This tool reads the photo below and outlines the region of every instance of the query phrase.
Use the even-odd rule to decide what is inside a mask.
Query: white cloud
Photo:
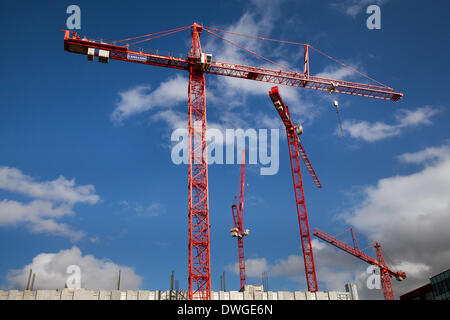
[[[359,203],[340,215],[339,219],[361,231],[371,239],[380,241],[386,262],[392,268],[406,272],[407,279],[401,282],[392,280],[396,297],[427,283],[430,277],[446,270],[450,264],[450,232],[450,192],[450,144],[436,147],[432,147],[413,153],[407,153],[398,157],[404,164],[420,164],[424,167],[417,172],[408,175],[385,178],[378,181],[375,185],[362,188],[362,199]],[[368,278],[366,263],[327,244],[314,239],[312,240],[316,269],[320,290],[342,290],[346,282],[356,282],[361,299],[384,299],[381,290],[369,290],[366,283]],[[272,277],[286,277],[299,284],[302,288],[306,287],[303,258],[298,255],[290,255],[271,264],[264,258],[254,259],[259,263],[254,276],[260,276],[263,268]],[[364,251],[375,258],[375,252]],[[234,264],[234,271],[239,271]]]
[[[357,76],[357,74],[352,70],[346,67],[345,67],[326,66],[324,70],[316,75],[317,77],[333,79],[338,80],[348,80],[352,78]],[[350,66],[354,69],[356,69],[356,66]]]
[[[135,213],[136,216],[141,217],[154,217],[158,216],[164,212],[165,212],[165,208],[162,204],[157,202],[153,202],[147,205],[145,205],[139,202],[131,202],[124,200],[117,202],[116,204],[122,207],[127,213],[131,212]]]
[[[353,138],[359,139],[363,140],[367,142],[373,142],[377,141],[394,136],[398,136],[401,132],[401,128],[395,125],[391,125],[380,122],[371,123],[364,121],[345,120],[342,124],[342,128],[344,132],[348,134]]]
[[[264,258],[254,258],[252,259],[246,259],[245,264],[246,276],[251,277],[261,277],[262,273],[268,270],[269,267],[266,259]],[[226,270],[232,272],[236,274],[239,274],[239,262],[234,263],[236,264],[226,266]]]
[[[71,203],[88,203],[93,204],[99,201],[99,196],[94,194],[95,190],[94,185],[75,186],[75,179],[69,180],[61,176],[52,181],[36,182],[33,178],[23,174],[21,171],[15,168],[0,166],[0,189],[18,193],[32,197],[47,200]]]
[[[299,273],[300,273],[302,269],[304,272],[304,265],[303,258],[297,255],[291,255],[284,259],[280,260],[275,264],[271,267],[271,273],[270,271],[271,276],[291,276],[291,277]]]
[[[414,126],[421,125],[429,125],[433,122],[429,119],[441,111],[440,110],[433,108],[429,106],[424,106],[426,107],[419,108],[415,110],[411,110],[401,109],[397,112],[395,116],[397,120],[400,127]]]
[[[151,203],[150,205],[146,206],[145,207],[139,204],[136,205],[135,209],[138,216],[153,217],[158,216],[164,211],[163,206],[159,203]]]
[[[317,277],[319,284],[319,290],[344,291],[344,284],[352,281],[356,272],[362,266],[355,258],[340,253],[332,247],[316,239],[312,239],[311,244],[312,244]],[[306,287],[306,280],[304,262],[303,257],[299,255],[290,255],[285,259],[280,259],[271,267],[270,276],[286,277],[299,284],[299,288]],[[322,287],[325,283],[326,288]]]
[[[408,290],[413,289],[427,282],[429,277],[445,270],[450,264],[450,235],[448,231],[450,227],[450,155],[450,147],[446,145],[441,147],[433,147],[414,153],[401,155],[399,159],[411,163],[420,163],[425,166],[422,170],[409,175],[388,177],[380,180],[376,185],[365,187],[363,191],[364,198],[362,202],[341,216],[346,222],[362,231],[371,238],[380,240],[383,250],[393,259],[391,263],[400,268],[404,268],[408,278],[400,283],[394,283],[395,290],[400,294]],[[434,157],[435,161],[429,162],[430,156]],[[360,290],[367,290],[363,286]]]
[[[188,79],[178,73],[175,77],[170,78],[166,81],[161,83],[153,92],[150,86],[141,85],[119,93],[120,99],[111,115],[111,120],[117,124],[122,124],[123,121],[133,115],[142,113],[157,107],[163,107],[168,108],[187,101],[188,97]]]
[[[253,6],[242,15],[236,23],[219,28],[231,32],[249,35],[266,36],[270,35],[275,28],[277,22],[280,18],[277,8],[283,1],[272,2],[266,1],[252,1]],[[273,85],[262,82],[254,81],[249,81],[228,77],[220,77],[213,84],[213,88],[216,94],[224,101],[230,102],[236,105],[244,105],[246,96],[249,95],[266,95]],[[252,55],[239,48],[224,41],[211,36],[206,42],[205,48],[215,54],[214,59],[216,60],[238,64],[251,65],[278,70],[280,67],[274,65]],[[263,41],[256,39],[226,34],[225,37],[241,46],[264,56],[265,52],[273,54],[273,43]],[[287,100],[298,98],[298,88],[285,88],[290,92],[284,94]],[[276,63],[289,67],[293,67],[286,61],[277,60]],[[227,97],[239,97],[239,99],[223,99]],[[271,6],[271,10],[267,10],[267,6]]]
[[[207,89],[208,101],[220,108],[218,122],[231,128],[245,128],[258,126],[261,122],[259,117],[254,116],[255,110],[249,111],[248,99],[252,97],[263,97],[267,98],[267,103],[258,108],[264,108],[263,113],[271,104],[267,94],[274,84],[222,76],[223,77],[208,78]],[[250,35],[269,36],[275,30],[277,22],[281,19],[278,8],[284,1],[252,1],[250,6],[236,22],[225,26],[217,26],[217,28],[231,32]],[[278,70],[281,68],[256,57],[214,36],[208,35],[205,39],[203,49],[213,54],[214,60]],[[318,113],[311,102],[305,100],[301,94],[301,89],[282,85],[281,91],[285,102],[290,106],[291,114],[297,117],[310,120]],[[228,34],[223,36],[243,47],[269,58],[279,64],[294,69],[295,61],[284,59],[274,58],[274,44],[270,42]],[[279,115],[273,112],[273,119],[277,119]],[[264,123],[273,125],[273,121]],[[273,110],[269,109],[269,116]],[[267,10],[268,6],[272,10]]]
[[[25,289],[30,269],[36,274],[34,289],[60,289],[64,288],[68,275],[66,272],[68,266],[73,265],[79,266],[81,271],[81,287],[88,289],[116,289],[119,270],[121,271],[121,289],[138,289],[142,282],[142,278],[131,268],[126,266],[121,266],[107,259],[98,259],[91,255],[82,255],[81,250],[75,246],[67,250],[62,250],[56,253],[41,253],[34,257],[31,263],[18,270],[11,270],[8,272],[7,279],[10,288]]]
[[[248,103],[249,98],[262,97],[267,98],[267,105],[260,106],[266,109],[259,113],[263,115],[270,104],[267,93],[274,84],[231,77],[207,77],[207,102],[209,109],[208,118],[217,117],[215,123],[208,121],[208,127],[225,128],[240,128],[259,127],[260,124],[273,126],[277,118],[277,114],[273,112],[274,121],[270,121],[267,116],[255,117],[255,111],[250,109]],[[177,111],[170,107],[187,102],[187,94],[188,78],[178,76],[162,83],[154,92],[149,86],[141,85],[120,93],[120,100],[110,118],[117,124],[121,124],[128,117],[153,109],[157,106],[165,106],[164,110],[153,111],[151,121],[163,121],[169,125],[171,129],[186,127],[187,120],[184,112]],[[248,6],[241,16],[233,23],[223,26],[213,26],[227,31],[236,33],[269,37],[277,28],[277,24],[284,19],[277,10],[285,1],[254,1],[249,2]],[[202,38],[202,50],[213,54],[214,60],[239,64],[256,66],[278,70],[280,67],[271,64],[203,31]],[[304,50],[294,50],[293,58],[279,55],[271,42],[228,34],[222,35],[226,38],[238,44],[263,56],[267,56],[277,63],[292,69],[298,68],[299,51]],[[312,102],[305,98],[300,89],[295,87],[283,86],[281,90],[285,102],[290,106],[291,114],[298,120],[306,122],[315,118],[320,111]],[[318,75],[341,79],[352,78],[356,74],[347,68],[337,68],[328,66]]]
[[[423,263],[412,263],[408,261],[402,261],[402,262],[393,266],[396,270],[401,270],[405,272],[409,277],[418,278],[422,277],[422,275],[427,274],[431,267]]]
[[[366,9],[369,5],[381,5],[389,1],[387,0],[344,0],[344,1],[332,3],[331,6],[334,7],[340,11],[354,18],[360,13]]]
[[[444,159],[449,156],[450,148],[448,142],[446,145],[439,147],[430,147],[420,151],[412,153],[407,153],[403,154],[398,157],[399,160],[405,163],[419,164],[423,164],[434,161]]]
[[[312,245],[313,249],[317,275],[320,284],[326,283],[327,290],[344,291],[344,284],[353,280],[357,271],[361,264],[355,263],[355,258],[337,254],[333,248],[321,242],[316,239],[312,239]],[[274,277],[287,278],[298,284],[298,288],[306,288],[306,281],[304,263],[303,257],[297,254],[294,254],[278,260],[271,264],[267,262],[266,258],[246,259],[246,275],[250,277],[255,277],[260,278],[263,272],[267,272],[269,277]],[[227,270],[239,275],[239,264],[237,263],[227,266]],[[326,289],[319,285],[319,289],[323,291]]]
[[[425,106],[414,110],[408,110],[402,109],[398,110],[395,116],[397,123],[393,124],[388,124],[381,122],[370,123],[366,121],[347,120],[343,122],[342,127],[344,132],[345,132],[353,138],[363,140],[367,142],[373,142],[400,135],[404,129],[421,125],[429,125],[432,123],[430,118],[439,113],[439,110],[429,106]]]
[[[95,187],[92,185],[75,186],[75,179],[69,180],[61,176],[55,180],[38,182],[33,178],[24,174],[19,169],[1,166],[0,169],[0,188],[8,192],[14,193],[27,196],[34,199],[26,204],[17,200],[4,199],[0,201],[0,226],[6,226],[25,225],[32,233],[45,233],[55,235],[68,237],[73,241],[78,241],[84,236],[84,232],[74,231],[68,225],[56,222],[56,220],[69,215],[74,215],[73,206],[78,203],[96,204],[101,199],[95,192]]]
[[[261,36],[268,35],[275,29],[275,23],[280,17],[279,10],[277,10],[283,1],[263,1],[251,1],[248,8],[236,22],[227,26],[218,26],[218,28],[224,30],[235,33]],[[221,61],[239,64],[249,64],[252,60],[253,56],[241,49],[211,35],[205,43],[204,49],[215,54],[214,59]],[[224,37],[241,46],[262,55],[266,44],[260,40],[228,34]],[[266,10],[269,6],[272,10]]]
[[[150,118],[154,121],[164,121],[172,128],[185,128],[187,124],[186,112],[175,111],[171,108],[181,103],[188,103],[188,78],[178,75],[162,83],[153,92],[149,86],[141,85],[119,93],[120,99],[111,116],[113,122],[120,125],[126,119],[133,115],[139,114],[159,106],[165,107],[165,109],[156,111]],[[267,95],[271,85],[265,83],[245,80],[228,77],[210,77],[207,82],[207,104],[220,104],[221,109],[218,115],[219,122],[215,123],[208,122],[209,127],[221,127],[225,125],[232,129],[240,126],[235,120],[240,119],[241,127],[249,127],[248,122],[231,110],[237,106],[244,106],[248,95]],[[247,34],[262,34],[269,33],[273,28],[274,19],[276,15],[273,10],[267,11],[263,4],[269,5],[269,1],[252,1],[250,5],[252,9],[245,12],[236,23],[225,28],[229,31]],[[206,38],[202,46],[203,51],[214,53],[213,59],[252,65],[250,57],[245,52],[218,39],[211,36]],[[247,48],[260,52],[264,43],[258,40],[240,37],[230,36],[233,41]],[[280,1],[275,3],[271,2],[269,6],[276,6]],[[240,115],[242,110],[238,110]]]
[[[273,84],[256,81],[251,81],[230,77],[219,77],[210,81],[208,89],[211,101],[221,107],[221,122],[226,110],[233,114],[233,118],[242,119],[243,109],[247,109],[247,102],[249,97],[267,97],[269,91]],[[273,33],[278,23],[285,19],[278,15],[279,10],[275,9],[283,2],[273,3],[265,0],[263,4],[254,1],[255,6],[244,13],[236,23],[225,26],[216,27],[230,32],[268,37]],[[241,49],[213,37],[209,37],[204,47],[209,52],[213,53],[213,59],[221,61],[254,66],[277,70],[281,68],[255,57]],[[287,86],[281,86],[280,91],[294,118],[305,122],[313,120],[320,112],[315,103],[307,99],[300,88]],[[296,53],[296,58],[288,57],[282,59],[272,58],[277,55],[273,43],[250,38],[241,37],[225,33],[226,38],[261,55],[266,56],[277,63],[291,69],[298,69],[298,60],[300,56]],[[318,73],[317,76],[345,80],[359,76],[354,71],[344,67],[327,66],[323,71]],[[254,119],[260,120],[262,117],[252,117],[253,111],[246,118],[247,126],[251,126]],[[274,121],[264,122],[273,126]],[[275,112],[273,119],[277,120],[278,116]],[[303,52],[303,47],[297,47],[301,50],[293,50]],[[320,98],[328,100],[328,95]],[[267,10],[267,6],[271,6],[271,10]],[[353,67],[356,63],[348,63]],[[303,61],[303,53],[300,57]]]
[[[187,118],[187,107],[185,108],[186,112],[183,112],[171,109],[167,109],[159,111],[152,115],[151,120],[154,122],[163,121],[167,123],[171,129],[174,129],[183,128],[187,129],[188,122]],[[186,97],[187,95],[187,91],[186,93]]]

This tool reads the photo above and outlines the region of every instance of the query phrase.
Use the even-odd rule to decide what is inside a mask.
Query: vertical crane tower
[[[245,178],[245,148],[242,152],[241,168],[240,173],[238,200],[238,205],[234,204],[232,206],[232,212],[234,227],[230,229],[231,236],[237,238],[238,248],[239,265],[240,281],[240,288],[242,289],[246,284],[245,262],[244,247],[244,236],[249,236],[249,230],[247,229],[244,230],[243,224],[244,204]]]
[[[191,50],[189,58],[192,62],[189,67],[188,108],[189,156],[189,180],[188,184],[189,202],[189,209],[188,213],[189,221],[189,241],[188,245],[189,251],[189,277],[188,281],[189,289],[189,300],[196,299],[196,298],[210,300],[211,288],[210,265],[210,246],[208,184],[206,121],[205,78],[202,66],[204,62],[205,56],[202,52],[200,41],[200,35],[203,28],[195,23],[192,25],[192,39]]]
[[[89,61],[94,61],[96,56],[101,63],[108,63],[111,59],[115,60],[189,71],[188,103],[189,163],[188,173],[189,177],[188,187],[189,253],[188,275],[189,299],[211,299],[210,244],[207,153],[206,145],[206,112],[205,89],[205,74],[211,74],[263,82],[345,94],[391,101],[397,101],[401,99],[403,94],[349,67],[307,44],[264,38],[250,35],[240,34],[214,28],[210,28],[193,23],[192,25],[110,42],[90,40],[86,37],[82,38],[75,32],[68,30],[64,30],[64,49],[69,52],[86,55]],[[263,40],[302,46],[305,46],[305,61],[302,73],[286,68],[219,35],[215,31]],[[212,60],[212,55],[202,52],[200,36],[203,31],[222,39],[226,42],[277,66],[278,70],[250,66]],[[179,32],[191,29],[191,49],[187,58],[182,58],[146,52],[142,50],[130,50],[132,45]],[[318,53],[358,73],[376,84],[366,84],[313,76],[310,75],[309,62],[309,49],[313,49]],[[139,38],[144,39],[123,45],[118,44],[122,42],[134,41]]]
[[[269,93],[269,95],[285,126],[288,142],[295,197],[300,233],[308,291],[317,293],[318,289],[317,278],[316,274],[308,220],[300,163],[300,157],[302,158],[315,183],[318,188],[323,188],[300,141],[299,136],[303,133],[303,129],[301,125],[295,126],[291,118],[288,106],[285,105],[279,93],[278,87],[273,87]]]

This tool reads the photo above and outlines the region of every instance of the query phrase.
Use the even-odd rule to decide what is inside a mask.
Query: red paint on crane
[[[308,220],[300,164],[300,156],[301,156],[317,187],[321,188],[322,186],[315,172],[297,135],[295,126],[292,121],[288,106],[284,104],[277,87],[273,87],[269,93],[269,95],[285,126],[288,140],[289,151],[292,173],[297,212],[300,231],[300,235],[302,247],[305,269],[308,291],[313,292],[318,292],[317,278],[316,274]]]
[[[232,229],[232,236],[237,236],[238,248],[239,267],[240,281],[240,288],[242,289],[246,284],[245,260],[244,249],[244,236],[248,235],[248,232],[245,232],[243,225],[244,202],[245,180],[245,150],[243,150],[242,155],[239,184],[238,205],[234,204],[232,206],[232,211],[234,226]]]
[[[205,88],[205,79],[203,71],[197,64],[190,65],[188,114],[189,148],[189,180],[188,184],[189,200],[189,241],[188,245],[189,249],[189,299],[211,300],[211,295],[210,245],[208,187],[207,145],[206,128],[206,111]],[[201,27],[194,23],[192,30],[192,38],[191,53],[190,57],[193,59],[199,59],[201,52],[200,38]]]
[[[377,260],[364,253],[359,249],[353,228],[350,228],[354,247],[353,247],[326,233],[318,229],[315,230],[314,235],[320,239],[362,260],[371,265],[379,266],[380,270],[381,284],[385,300],[395,300],[394,294],[390,278],[391,276],[395,278],[399,281],[406,279],[406,273],[401,271],[396,271],[386,265],[382,252],[380,244],[374,241],[373,246],[376,250]]]

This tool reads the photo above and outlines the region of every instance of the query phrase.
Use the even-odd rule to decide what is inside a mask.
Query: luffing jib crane
[[[315,230],[314,235],[320,239],[370,264],[378,267],[380,271],[380,277],[383,294],[386,300],[395,300],[395,297],[390,277],[394,277],[398,281],[406,280],[406,274],[402,271],[396,271],[386,265],[379,242],[372,241],[371,247],[375,248],[377,258],[375,259],[366,254],[360,250],[357,241],[355,234],[354,229],[350,228],[353,243],[353,247],[338,239],[318,229]]]
[[[230,229],[231,236],[237,238],[238,248],[239,265],[240,281],[240,288],[242,289],[246,284],[245,262],[244,247],[244,236],[249,236],[249,230],[247,229],[244,230],[243,224],[244,204],[245,178],[245,150],[243,150],[241,164],[239,185],[238,204],[232,204],[232,212],[234,227]]]
[[[376,85],[358,83],[312,76],[309,71],[309,48],[321,54],[327,56],[317,49],[309,45],[239,34],[243,36],[304,46],[305,50],[304,67],[302,73],[291,70],[269,60],[213,32],[232,33],[228,31],[206,27],[193,23],[192,25],[106,43],[102,41],[95,41],[79,37],[76,32],[64,30],[64,49],[69,52],[87,55],[88,61],[93,61],[96,56],[99,62],[108,63],[110,59],[189,71],[188,100],[188,130],[189,134],[188,199],[189,241],[188,245],[189,255],[188,284],[189,299],[211,299],[210,243],[208,185],[206,124],[205,74],[213,74],[270,83],[373,98],[394,101],[400,100],[403,94],[360,73],[359,74],[377,83]],[[284,70],[275,70],[212,60],[212,55],[202,51],[200,36],[203,30],[227,42],[276,65]],[[190,29],[192,38],[190,52],[186,58],[181,58],[145,52],[141,50],[131,50],[129,46]],[[328,56],[327,57],[349,69],[355,70]],[[118,44],[130,41],[135,41],[124,45]]]
[[[317,278],[316,274],[312,247],[304,193],[300,164],[300,157],[302,158],[317,187],[321,188],[322,186],[312,166],[300,141],[299,137],[303,132],[303,128],[300,124],[295,126],[291,118],[288,106],[285,105],[279,93],[278,87],[272,87],[269,95],[286,129],[293,180],[294,189],[299,226],[305,269],[308,291],[317,293],[318,289]]]

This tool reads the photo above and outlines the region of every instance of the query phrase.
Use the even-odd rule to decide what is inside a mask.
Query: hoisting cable
[[[145,42],[150,40],[165,36],[178,32],[185,30],[191,27],[192,26],[187,26],[189,27],[186,27],[173,31],[162,34],[152,37],[142,40],[129,44],[125,45],[128,46],[135,45],[139,43]]]
[[[366,236],[357,230],[356,228],[352,227],[353,228],[348,228],[341,232],[335,236],[333,237],[337,238],[351,229],[353,229],[354,232],[359,234],[361,236],[367,239],[369,243],[373,243],[372,244],[368,246],[361,250],[360,251],[362,252],[368,249],[369,248],[374,247],[374,241],[370,239]]]
[[[346,232],[350,230],[350,228],[348,228],[338,234],[333,237],[337,238]]]
[[[338,107],[338,105],[335,105],[335,110],[337,115],[338,123],[340,131],[341,137],[344,137],[343,129],[342,127],[342,123],[339,110]]]
[[[360,232],[355,228],[353,228],[353,230],[363,237],[367,239],[369,243],[371,243],[375,244],[375,241],[372,240],[365,235]]]
[[[190,27],[192,26],[184,26],[186,27],[181,27],[173,29],[171,29],[154,33],[152,33],[144,35],[133,37],[128,38],[111,42],[111,43],[115,43],[127,41],[138,39],[138,38],[149,37],[160,34],[165,33],[172,31],[178,30],[180,31]]]
[[[302,43],[274,39],[255,36],[248,35],[219,29],[215,28],[203,27],[206,31],[211,30],[242,36],[250,38],[263,40],[281,43],[297,45],[304,46],[308,45],[310,48],[314,50],[320,54],[337,63],[344,67],[349,69],[357,73],[363,77],[376,83],[386,88],[387,89],[393,90],[393,89],[386,85],[372,78],[367,75],[362,73],[355,69],[326,54],[310,45]]]
[[[357,73],[363,77],[372,81],[386,88],[387,89],[393,90],[392,88],[370,77],[349,66],[326,54],[310,45],[309,46],[310,48],[321,54],[331,60]]]
[[[387,263],[387,265],[392,267],[393,270],[394,264],[392,260],[382,248],[381,250],[384,258]],[[400,270],[395,269],[394,271],[398,272]]]
[[[283,43],[290,44],[306,46],[307,44],[295,42],[280,40],[273,39],[256,36],[249,35],[237,33],[229,31],[214,28],[204,27],[203,28],[203,29],[207,29],[231,34],[241,36],[257,39],[270,41]]]
[[[279,64],[254,52],[239,45],[211,31],[204,28],[205,31],[237,47],[248,52],[275,65],[281,68],[295,73],[295,71],[289,68]]]

